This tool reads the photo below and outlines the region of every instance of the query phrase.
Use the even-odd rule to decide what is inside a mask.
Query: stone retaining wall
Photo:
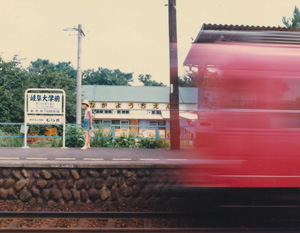
[[[109,168],[95,169],[82,168],[70,169],[17,168],[2,168],[0,171],[0,200],[16,200],[34,205],[76,205],[77,203],[98,204],[108,204],[113,203],[120,206],[130,203],[130,208],[143,208],[150,203],[165,203],[172,198],[172,193],[171,188],[176,182],[173,170],[157,168],[149,169],[142,168],[136,169]]]

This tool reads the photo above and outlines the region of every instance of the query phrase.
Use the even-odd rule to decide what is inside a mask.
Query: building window
[[[108,125],[106,126],[111,125],[112,121],[111,123],[111,120],[102,120],[102,124],[104,125]]]
[[[127,120],[121,120],[120,124],[121,122],[121,129],[129,129],[129,121]]]
[[[111,120],[100,120],[99,123],[102,124],[103,129],[104,128],[110,128],[111,126],[111,122],[112,124]]]
[[[157,125],[158,127],[158,121],[149,121],[150,128],[156,128]]]
[[[112,110],[106,110],[98,109],[94,109],[92,110],[93,114],[111,114],[112,112]]]
[[[130,111],[128,110],[117,110],[117,114],[130,114]]]
[[[165,121],[149,121],[150,128],[156,128],[158,125],[158,127],[161,126],[165,126]],[[165,127],[161,127],[161,129],[165,129]]]
[[[165,126],[165,121],[158,121],[158,125]]]
[[[153,110],[152,113],[152,115],[161,115],[161,111],[159,110]]]
[[[118,125],[114,127],[116,128],[114,129],[129,129],[129,120],[113,120],[112,123],[114,125]]]

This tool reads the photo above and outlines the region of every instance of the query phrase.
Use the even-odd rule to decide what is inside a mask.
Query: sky
[[[8,0],[0,0],[0,4],[3,10],[0,15],[1,40],[0,47],[0,55],[5,60],[11,60],[15,54],[22,58],[22,67],[28,67],[31,61],[38,59],[46,59],[54,63],[70,61],[73,67],[77,69],[77,49],[78,41],[76,31],[64,31],[64,29],[77,27],[80,23],[86,36],[82,40],[82,49],[81,66],[82,70],[91,69],[96,70],[100,67],[111,69],[119,69],[123,72],[132,73],[135,80],[134,85],[140,85],[137,80],[138,74],[150,74],[154,80],[168,84],[170,79],[169,70],[169,41],[167,0]],[[282,16],[291,17],[295,6],[300,7],[300,0],[177,0],[178,71],[180,76],[184,74],[185,70],[183,63],[192,43],[192,39],[196,37],[204,23],[264,26],[283,26]]]

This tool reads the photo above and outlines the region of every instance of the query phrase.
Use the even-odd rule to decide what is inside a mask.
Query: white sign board
[[[28,115],[27,119],[27,123],[30,124],[46,124],[50,125],[57,124],[62,124],[64,123],[63,116],[47,116],[37,115],[39,116],[33,115]]]
[[[25,119],[24,124],[24,128],[27,128],[29,124],[44,125],[63,125],[63,148],[65,148],[65,118],[66,108],[65,110],[66,102],[66,96],[64,90],[60,89],[31,88],[33,89],[27,89],[25,93],[24,110],[24,117]],[[27,145],[27,129],[24,132],[24,148],[30,148]]]
[[[62,114],[63,99],[63,95],[55,93],[56,94],[50,93],[29,93],[28,96],[28,106],[27,113],[32,114]]]

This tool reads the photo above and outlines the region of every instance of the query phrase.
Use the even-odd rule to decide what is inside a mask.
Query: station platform
[[[185,149],[176,151],[165,149],[115,148],[92,148],[84,151],[79,148],[39,148],[33,147],[26,149],[14,147],[0,147],[0,211],[38,210],[43,211],[55,210],[66,211],[114,211],[118,210],[131,211],[143,210],[158,211],[174,208],[174,189],[178,188],[182,180],[181,165],[192,161],[185,156],[190,153]]]
[[[92,148],[84,151],[79,148],[68,148],[64,149],[60,148],[35,148],[35,147],[26,149],[14,147],[0,147],[0,167],[37,167],[60,168],[87,168],[91,167],[96,168],[111,167],[109,168],[118,167],[136,168],[141,167],[153,167],[157,168],[166,166],[170,167],[193,162],[188,158],[193,152],[189,149],[176,150],[164,149],[150,149],[128,148]]]

